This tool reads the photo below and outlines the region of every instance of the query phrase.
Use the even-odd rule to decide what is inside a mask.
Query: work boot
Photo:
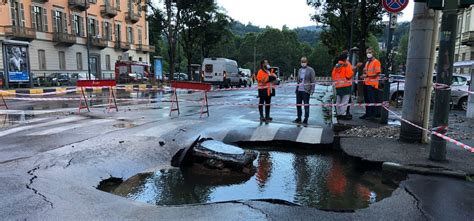
[[[305,125],[309,124],[308,123],[308,119],[304,119],[302,123]]]
[[[301,123],[301,118],[298,118],[294,120],[293,123]]]
[[[261,116],[260,115],[260,120],[261,122],[265,122],[266,121],[265,117]]]
[[[362,116],[358,118],[361,119],[366,119],[367,117],[367,115],[365,114]]]
[[[345,120],[352,120],[352,118],[353,118],[351,114],[346,114],[345,117],[344,115],[342,119]]]
[[[273,119],[270,117],[266,117],[268,118],[265,118],[266,123],[267,122],[271,122]]]

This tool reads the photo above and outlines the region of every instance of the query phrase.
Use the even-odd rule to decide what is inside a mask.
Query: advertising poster
[[[7,67],[6,67],[8,74],[7,74],[9,82],[27,82],[30,80],[28,64],[28,60],[27,47],[18,45],[5,45],[6,59]]]
[[[154,68],[156,79],[161,80],[163,79],[162,62],[162,59],[160,58],[156,58],[154,62]]]

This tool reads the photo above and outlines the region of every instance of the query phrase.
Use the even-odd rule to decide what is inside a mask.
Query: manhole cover
[[[113,125],[114,127],[119,128],[132,128],[137,126],[137,125],[127,122],[123,123],[120,123]]]

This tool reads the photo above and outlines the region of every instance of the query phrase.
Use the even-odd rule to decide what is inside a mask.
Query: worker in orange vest
[[[275,90],[273,87],[273,82],[277,80],[276,74],[270,71],[271,67],[267,59],[260,61],[260,69],[257,74],[258,88],[259,105],[260,121],[263,122],[269,122],[273,120],[270,116],[271,97],[275,95]],[[263,106],[265,106],[265,117],[263,114]]]
[[[376,103],[376,94],[379,87],[379,82],[381,71],[381,64],[379,60],[374,57],[374,50],[371,48],[367,48],[366,52],[368,60],[367,61],[364,68],[362,77],[364,80],[364,95],[365,103]],[[376,113],[376,107],[372,106],[366,106],[366,113],[359,118],[361,119],[374,120]]]
[[[336,106],[337,117],[340,119],[352,119],[352,116],[347,112],[348,106],[343,106],[348,104],[350,99],[351,94],[353,73],[353,69],[351,64],[347,62],[347,53],[342,53],[338,58],[338,62],[333,69],[332,74],[332,79],[335,83],[336,91],[336,104],[342,106]]]

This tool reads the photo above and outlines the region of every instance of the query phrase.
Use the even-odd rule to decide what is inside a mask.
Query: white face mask
[[[307,68],[307,63],[301,63],[301,67],[305,68],[306,66]]]
[[[367,53],[367,58],[369,59],[373,58],[373,54],[369,53],[368,55]]]
[[[271,67],[268,63],[266,66],[266,67],[268,71]]]

